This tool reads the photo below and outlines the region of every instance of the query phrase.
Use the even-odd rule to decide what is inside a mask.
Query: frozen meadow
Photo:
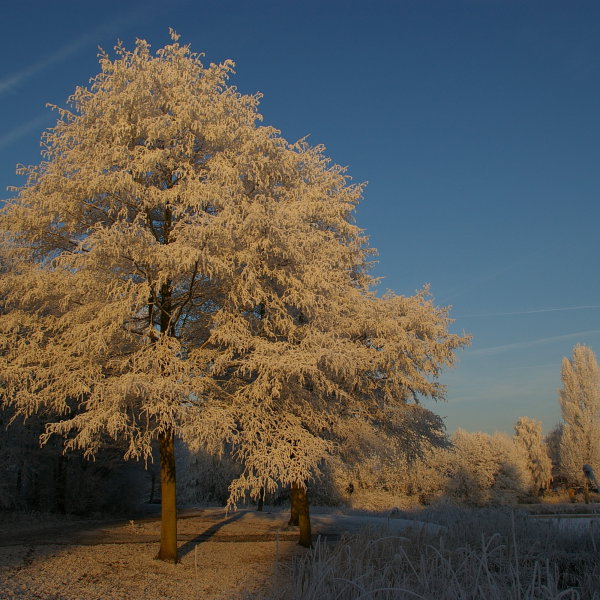
[[[26,515],[3,522],[0,552],[0,596],[6,598],[45,600],[137,599],[141,600],[250,599],[402,599],[422,598],[427,600],[484,599],[570,599],[593,600],[600,598],[600,567],[597,548],[600,543],[599,523],[591,518],[559,519],[530,517],[524,510],[459,508],[448,504],[430,508],[396,511],[389,514],[318,509],[313,516],[314,548],[310,551],[297,546],[295,528],[287,527],[287,511],[258,512],[249,509],[226,515],[222,509],[201,509],[184,514],[179,533],[180,564],[174,565],[151,559],[158,542],[158,523],[154,518],[128,522],[82,521]],[[564,526],[575,521],[576,527]]]

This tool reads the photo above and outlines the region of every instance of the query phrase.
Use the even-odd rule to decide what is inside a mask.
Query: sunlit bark
[[[176,497],[176,473],[174,443],[174,434],[172,430],[159,435],[159,445],[161,480],[161,531],[160,548],[156,558],[170,562],[177,562],[177,520]]]
[[[296,484],[298,499],[298,511],[299,539],[298,544],[307,548],[312,547],[312,539],[308,494],[306,488]]]
[[[290,493],[290,517],[288,522],[288,526],[299,526],[299,518],[301,506],[300,488],[299,488],[298,484],[294,482],[291,486]]]

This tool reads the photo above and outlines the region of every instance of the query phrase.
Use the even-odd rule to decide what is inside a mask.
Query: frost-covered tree
[[[449,334],[447,310],[434,307],[426,289],[410,298],[389,293],[381,299],[355,285],[341,288],[338,282],[338,294],[329,296],[333,302],[323,311],[312,311],[312,316],[302,318],[295,328],[281,333],[286,344],[280,340],[261,340],[262,364],[251,373],[252,377],[267,376],[256,398],[250,397],[238,417],[241,427],[235,442],[246,470],[232,486],[232,498],[242,497],[249,490],[256,498],[262,487],[274,492],[278,482],[295,486],[299,479],[303,481],[313,473],[321,460],[330,452],[355,415],[377,429],[389,421],[392,408],[402,409],[418,395],[442,398],[445,390],[436,380],[443,366],[452,364],[455,349],[467,343],[468,338]],[[249,386],[241,394],[254,393]],[[423,432],[415,431],[415,438]]]
[[[469,340],[448,333],[448,311],[434,306],[425,289],[413,297],[373,295],[367,261],[371,252],[351,217],[363,187],[349,183],[342,167],[330,164],[321,147],[285,141],[275,129],[259,125],[258,96],[243,96],[227,83],[233,68],[231,61],[207,66],[172,34],[172,43],[152,54],[148,44],[140,39],[132,52],[118,44],[116,59],[100,54],[101,71],[87,88],[78,88],[70,99],[71,110],[60,108],[57,125],[44,134],[44,160],[38,166],[20,167],[27,180],[2,210],[3,250],[10,271],[1,277],[3,313],[0,317],[0,374],[5,402],[24,417],[43,410],[59,416],[48,422],[42,442],[54,434],[65,437],[65,449],[80,449],[93,456],[103,435],[126,441],[125,458],[149,459],[156,443],[160,452],[162,517],[160,558],[176,561],[175,435],[183,436],[192,446],[219,449],[225,442],[245,469],[231,487],[231,501],[285,484],[300,490],[333,445],[329,435],[338,420],[355,411],[374,419],[383,405],[402,405],[415,394],[441,398],[445,390],[436,380],[442,368],[453,363],[454,351]]]
[[[537,495],[541,489],[548,489],[552,474],[552,465],[547,448],[543,440],[542,433],[542,422],[526,417],[520,417],[514,425],[515,434],[514,438],[515,442],[525,450],[528,458],[527,463],[528,469],[531,474],[532,484],[532,492]]]
[[[160,446],[163,523],[159,558],[176,560],[174,436],[185,420],[195,419],[207,435],[219,433],[228,423],[212,378],[206,376],[213,358],[209,340],[212,316],[222,300],[216,281],[230,281],[235,267],[229,237],[239,234],[226,224],[239,218],[226,209],[237,193],[236,169],[223,149],[246,158],[274,134],[255,128],[257,97],[242,97],[226,85],[231,63],[204,68],[197,57],[175,41],[152,57],[147,43],[139,40],[133,53],[118,45],[114,62],[105,53],[100,56],[101,72],[88,88],[78,88],[70,99],[72,110],[60,109],[57,124],[43,135],[44,161],[37,166],[19,168],[28,181],[2,209],[4,248],[10,271],[1,279],[5,314],[1,317],[2,376],[6,401],[25,417],[43,409],[62,417],[48,422],[43,442],[53,433],[66,436],[65,446],[94,454],[103,434],[127,441],[126,458],[150,458],[154,441]]]
[[[600,369],[592,349],[583,345],[578,345],[573,348],[572,359],[564,358],[562,365],[562,387],[559,391],[559,399],[563,421],[559,452],[561,473],[570,483],[583,485],[586,481],[582,470],[584,464],[590,464],[597,473],[600,468]]]

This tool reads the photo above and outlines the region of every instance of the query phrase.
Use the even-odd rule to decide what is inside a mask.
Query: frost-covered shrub
[[[420,504],[428,505],[443,497],[451,472],[451,449],[434,447],[426,451],[424,455],[405,465],[403,472],[404,476],[403,489],[407,496],[417,499]]]
[[[393,458],[386,435],[364,420],[355,417],[344,423],[344,430],[338,442],[337,452],[322,462],[311,486],[311,501],[318,504],[331,505],[351,502],[366,491],[385,488],[390,479],[388,470]]]
[[[493,458],[489,441],[489,435],[482,433],[473,433],[458,429],[452,438],[453,449],[449,456],[449,477],[446,488],[446,494],[453,499],[470,504],[481,505],[488,503],[491,498],[490,489],[494,481],[494,472],[497,466]]]
[[[324,504],[323,495],[350,503],[355,507],[377,510],[411,504],[430,504],[445,497],[455,502],[478,506],[513,504],[531,491],[532,482],[526,449],[505,434],[471,433],[460,429],[451,437],[451,447],[444,437],[434,435],[439,429],[431,428],[429,436],[418,434],[418,429],[404,430],[404,436],[392,436],[389,430],[378,428],[360,419],[347,422],[345,436],[339,444],[339,453],[327,463],[328,477],[322,478],[322,491],[320,502]],[[409,434],[413,439],[406,444]]]
[[[473,505],[500,504],[510,504],[516,502],[519,496],[526,493],[530,486],[530,477],[526,464],[526,457],[523,450],[515,444],[511,438],[504,434],[491,435],[479,432],[473,433],[458,429],[452,438],[453,450],[447,454],[448,463],[446,469],[448,476],[446,487],[446,493],[449,498]]]
[[[310,504],[325,506],[336,506],[344,504],[348,502],[347,487],[350,481],[345,466],[341,462],[338,457],[332,457],[322,461],[313,479],[308,482],[308,496]],[[288,491],[285,490],[275,496],[275,503],[281,500],[287,501],[289,497]]]
[[[509,435],[497,433],[491,436],[491,442],[492,450],[497,461],[498,466],[491,492],[491,503],[497,505],[514,504],[521,497],[529,492],[531,488],[531,475],[527,465],[527,454],[514,441]]]
[[[327,493],[333,502],[346,501],[357,507],[376,510],[386,509],[411,501],[430,501],[443,487],[437,469],[437,452],[443,453],[448,444],[443,422],[439,416],[418,405],[407,405],[402,408],[386,412],[380,422],[368,422],[360,417],[348,418],[339,429],[338,452],[326,462],[325,477],[320,477],[323,493]]]

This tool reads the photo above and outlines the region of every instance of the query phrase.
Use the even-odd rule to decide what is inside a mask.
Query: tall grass
[[[385,524],[378,530],[366,530],[359,534],[345,537],[335,545],[318,541],[313,551],[294,562],[285,584],[280,581],[272,597],[302,600],[384,600],[392,599],[465,600],[600,600],[600,556],[594,549],[600,541],[599,531],[577,528],[571,531],[550,521],[530,520],[525,514],[504,510],[443,507],[412,513],[401,512],[398,517],[415,519],[415,525],[395,536]],[[431,534],[418,521],[432,522],[443,526],[442,533]]]

